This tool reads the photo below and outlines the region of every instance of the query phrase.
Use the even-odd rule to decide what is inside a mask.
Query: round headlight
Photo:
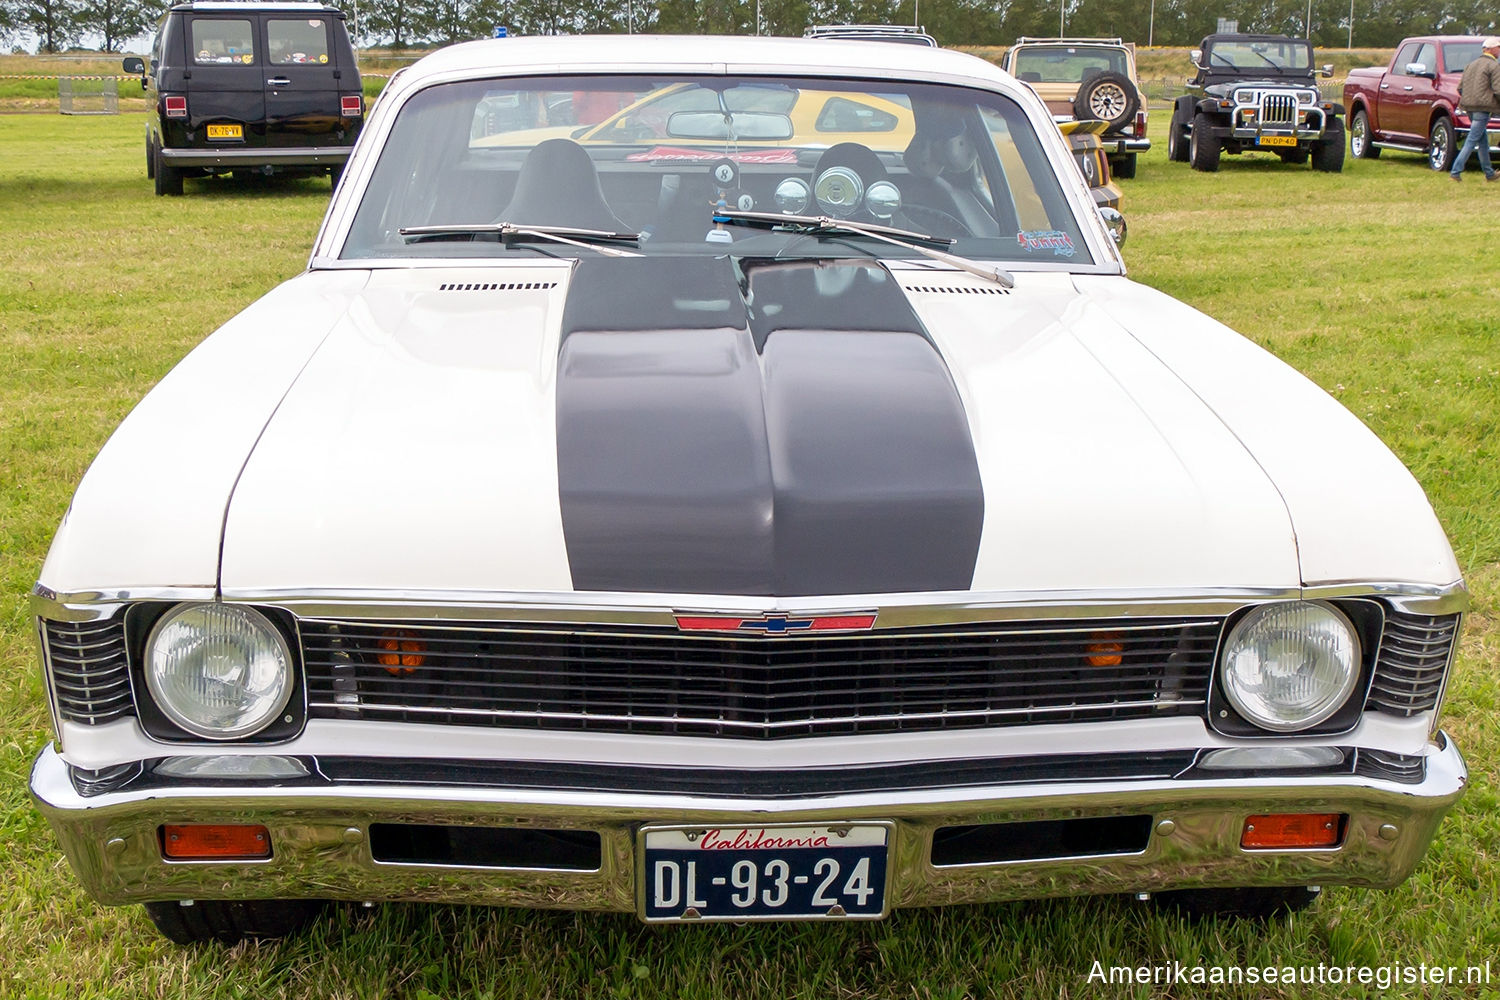
[[[1360,644],[1354,626],[1339,610],[1323,602],[1288,602],[1261,606],[1251,611],[1230,631],[1220,666],[1225,695],[1237,711],[1255,725],[1281,733],[1309,728],[1329,718],[1344,704],[1355,687],[1360,671]]]
[[[157,707],[174,723],[188,732],[209,739],[231,739],[254,734],[273,721],[287,704],[293,685],[293,661],[290,649],[278,629],[260,612],[242,606],[217,604],[187,604],[172,609],[156,624],[147,641],[144,672],[147,687]]]

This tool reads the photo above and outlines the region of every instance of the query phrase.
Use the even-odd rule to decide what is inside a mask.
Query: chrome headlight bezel
[[[293,710],[294,701],[303,697],[300,665],[295,649],[282,628],[264,611],[244,605],[209,602],[187,602],[168,607],[152,624],[141,648],[138,678],[147,697],[137,699],[142,703],[142,723],[152,736],[177,741],[187,738],[197,741],[226,742],[285,738],[287,725],[305,717],[305,712]],[[212,726],[192,711],[194,707],[168,689],[158,658],[158,644],[167,629],[191,613],[206,611],[236,620],[241,627],[249,629],[262,644],[260,652],[269,654],[278,663],[271,691],[262,698],[262,706],[231,726]]]
[[[1277,736],[1320,735],[1348,731],[1358,724],[1370,679],[1370,659],[1379,641],[1381,616],[1377,606],[1362,601],[1348,607],[1315,601],[1280,601],[1255,606],[1246,610],[1225,633],[1215,662],[1210,713],[1211,726],[1229,736]],[[1231,658],[1241,648],[1251,630],[1266,623],[1269,617],[1298,607],[1315,608],[1343,632],[1349,646],[1348,664],[1339,683],[1310,709],[1291,718],[1263,706],[1230,671]]]

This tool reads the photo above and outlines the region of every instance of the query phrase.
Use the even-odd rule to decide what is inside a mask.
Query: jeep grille
[[[1260,112],[1260,120],[1263,127],[1292,128],[1298,124],[1298,103],[1295,95],[1284,93],[1267,93],[1262,96]]]

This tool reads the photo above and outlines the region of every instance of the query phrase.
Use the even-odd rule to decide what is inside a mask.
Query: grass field
[[[1383,995],[1492,995],[1500,991],[1500,816],[1496,803],[1500,556],[1500,349],[1494,310],[1494,229],[1500,185],[1452,184],[1409,155],[1351,163],[1342,175],[1321,175],[1264,157],[1227,158],[1219,174],[1196,174],[1154,148],[1124,187],[1132,274],[1219,317],[1308,374],[1367,422],[1411,466],[1433,500],[1475,593],[1445,722],[1470,760],[1472,784],[1413,879],[1393,892],[1330,889],[1310,912],[1266,924],[1223,922],[1195,925],[1132,900],[1099,898],[900,912],[882,924],[648,928],[629,916],[530,912],[413,905],[337,909],[308,936],[277,944],[178,949],[157,936],[139,908],[99,908],[81,892],[24,789],[30,760],[49,737],[25,599],[72,490],[96,450],[134,402],[204,335],[277,282],[299,272],[328,197],[328,180],[248,185],[188,182],[186,198],[156,199],[144,174],[141,115],[89,119],[0,115],[0,491],[0,997],[557,997],[888,997],[892,998],[1166,996],[1333,998],[1382,995],[1362,986],[1111,988],[1087,981],[1095,959],[1106,965],[1493,965],[1494,985],[1456,989],[1404,987]]]

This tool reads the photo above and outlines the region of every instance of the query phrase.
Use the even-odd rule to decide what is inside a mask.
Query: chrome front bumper
[[[1263,771],[1212,777],[1201,768],[1147,778],[1082,780],[1061,767],[1040,778],[1016,780],[1032,759],[1005,761],[1012,778],[1006,782],[765,796],[722,793],[735,785],[720,771],[710,793],[675,790],[601,790],[600,782],[568,788],[466,782],[328,781],[311,788],[226,780],[99,792],[89,791],[50,745],[34,763],[30,788],[87,891],[104,904],[173,899],[318,898],[369,901],[420,901],[619,911],[636,910],[637,831],[645,823],[732,825],[869,820],[892,821],[890,903],[896,907],[1213,886],[1336,884],[1391,887],[1410,876],[1444,815],[1463,793],[1468,775],[1453,741],[1440,734],[1420,760],[1419,776],[1350,774],[1266,777]],[[370,825],[377,822],[597,831],[602,849],[597,871],[379,863],[370,849]],[[934,832],[945,827],[1149,814],[1151,831],[1144,848],[1133,853],[939,866],[930,861]],[[187,862],[163,860],[159,830],[162,823],[259,823],[270,829],[274,855],[265,861]],[[1276,812],[1345,813],[1349,817],[1343,843],[1332,849],[1245,851],[1239,845],[1246,816]],[[378,776],[382,761],[365,760],[367,773]]]

